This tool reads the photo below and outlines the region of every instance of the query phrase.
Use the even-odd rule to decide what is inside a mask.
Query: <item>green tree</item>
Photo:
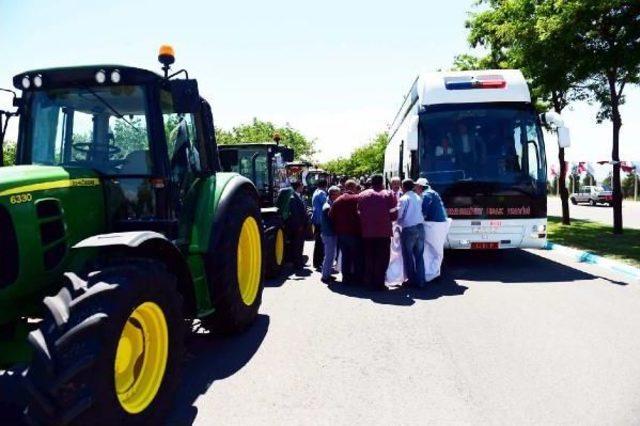
[[[580,75],[586,76],[585,82],[593,100],[599,104],[600,110],[597,117],[598,121],[610,120],[612,124],[612,150],[613,170],[612,177],[614,234],[623,234],[621,177],[619,159],[620,129],[622,125],[622,116],[619,108],[625,102],[624,91],[627,86],[640,83],[640,2],[625,0],[564,0],[560,2],[552,2],[548,0],[546,6],[550,17],[543,30],[551,34],[559,34],[567,32],[573,35],[565,48],[576,52],[579,59],[577,66]]]
[[[230,131],[222,129],[216,129],[216,139],[218,144],[234,144],[252,142],[265,142],[272,141],[275,134],[279,134],[281,139],[280,142],[284,145],[294,149],[296,158],[310,158],[315,154],[314,141],[307,138],[299,131],[287,124],[283,127],[279,127],[268,121],[264,121],[254,118],[252,122],[235,127]]]
[[[550,107],[559,114],[573,100],[582,99],[586,96],[581,83],[581,76],[577,65],[580,61],[579,53],[566,47],[571,44],[572,32],[552,31],[549,22],[556,22],[550,5],[564,3],[553,0],[479,0],[480,5],[485,6],[482,11],[472,14],[466,25],[470,30],[469,41],[472,46],[482,45],[491,52],[482,62],[496,64],[500,67],[520,68],[529,81],[533,98],[538,110],[545,110]],[[560,168],[560,194],[562,202],[563,224],[570,224],[568,193],[564,178],[567,174],[564,149],[560,147],[558,157]],[[470,64],[468,60],[461,64]]]
[[[15,142],[9,141],[5,141],[4,146],[4,150],[3,154],[4,164],[5,166],[9,166],[15,164],[16,150],[16,146]]]
[[[634,181],[637,179],[637,175],[633,172],[628,172],[622,182],[622,193],[625,198],[633,198],[635,193],[635,185]]]
[[[146,127],[141,117],[134,117],[133,119],[126,121],[123,119],[116,119],[112,131],[114,140],[113,144],[121,150],[118,156],[124,158],[133,151],[144,150],[149,148],[148,138],[147,134]],[[74,142],[77,142],[76,137],[90,141],[90,135],[78,135],[74,134]]]
[[[332,173],[353,177],[366,176],[376,173],[382,173],[384,165],[384,155],[386,147],[388,143],[388,132],[381,132],[374,137],[370,142],[365,145],[354,150],[348,158],[339,158],[325,163],[322,167]]]

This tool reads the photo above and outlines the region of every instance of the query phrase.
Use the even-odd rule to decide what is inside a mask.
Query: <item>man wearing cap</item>
[[[422,211],[425,221],[430,222],[446,222],[447,218],[446,210],[439,194],[429,186],[429,181],[425,178],[419,178],[415,183],[415,192],[422,197]]]
[[[422,213],[424,217],[425,238],[424,251],[425,279],[427,282],[431,281],[440,276],[440,271],[442,262],[444,255],[444,246],[449,228],[450,224],[447,218],[446,210],[439,194],[434,190],[430,188],[427,179],[421,178],[416,181],[415,191],[422,197]]]

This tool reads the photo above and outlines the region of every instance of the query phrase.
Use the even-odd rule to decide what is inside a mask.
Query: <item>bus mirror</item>
[[[418,127],[419,117],[414,115],[408,122],[408,126],[405,141],[405,145],[408,150],[414,151],[418,149]]]
[[[569,128],[564,126],[561,126],[557,128],[558,144],[560,149],[561,148],[565,148],[570,147],[571,143],[570,138],[570,133]]]
[[[564,122],[560,114],[553,111],[549,111],[540,115],[540,119],[542,123],[546,126],[553,128],[558,128],[564,126]]]

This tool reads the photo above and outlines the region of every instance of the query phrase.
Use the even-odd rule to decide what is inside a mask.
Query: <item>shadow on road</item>
[[[260,314],[253,325],[246,331],[239,335],[231,337],[212,337],[206,334],[192,333],[187,340],[186,347],[186,352],[181,384],[178,389],[172,413],[168,420],[168,424],[176,424],[185,425],[192,424],[197,414],[197,408],[193,405],[196,399],[210,390],[216,381],[229,377],[243,368],[253,357],[263,342],[268,330],[270,321],[268,316]]]
[[[308,277],[312,274],[312,270],[307,267],[300,269],[295,270],[291,264],[286,264],[283,268],[279,276],[265,281],[264,286],[266,288],[275,288],[280,287],[286,282],[290,280],[295,281],[301,281]]]
[[[337,282],[329,284],[328,287],[331,291],[345,296],[371,300],[376,303],[389,305],[406,306],[410,306],[414,304],[416,299],[423,300],[434,300],[442,297],[463,295],[468,287],[459,285],[455,280],[448,277],[443,277],[430,283],[423,289],[400,287],[393,287],[389,290],[385,292],[379,292],[371,291],[363,287],[347,285]]]
[[[523,250],[475,251],[446,251],[443,267],[443,274],[446,279],[457,280],[487,281],[511,284],[526,283],[537,283],[541,284],[564,283],[602,278],[528,252]],[[626,285],[626,283],[607,280],[615,284]]]

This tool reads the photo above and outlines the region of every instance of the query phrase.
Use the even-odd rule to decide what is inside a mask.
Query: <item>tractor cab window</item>
[[[202,172],[204,159],[203,154],[203,143],[199,134],[195,114],[176,110],[171,93],[162,89],[160,96],[167,150],[169,157],[170,171],[172,178],[181,188],[181,192],[187,190],[190,182]]]
[[[168,114],[163,114],[164,122],[165,135],[167,143],[167,150],[169,154],[172,173],[179,175],[188,171],[197,174],[202,170],[200,153],[197,144],[197,133],[193,115],[191,114],[179,114],[172,113]]]
[[[147,126],[147,114],[144,88],[137,86],[112,86],[60,89],[33,92],[29,107],[26,143],[30,150],[30,161],[34,164],[87,167],[108,175],[150,175],[152,167]]]

